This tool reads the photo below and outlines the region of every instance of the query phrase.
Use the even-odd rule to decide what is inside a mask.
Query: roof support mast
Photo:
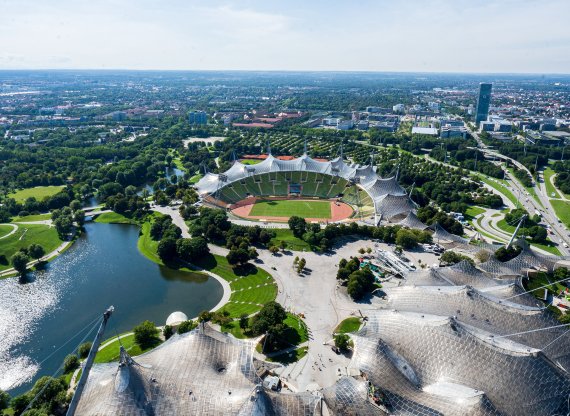
[[[103,314],[103,319],[95,338],[86,361],[79,381],[75,390],[75,392],[68,409],[66,416],[74,416],[78,404],[83,390],[86,384],[89,373],[93,363],[104,333],[107,322],[114,310],[114,306],[110,306]]]
[[[511,238],[506,246],[506,249],[509,249],[513,242],[521,226],[526,219],[527,217],[527,215],[526,214],[521,217],[517,226]]]

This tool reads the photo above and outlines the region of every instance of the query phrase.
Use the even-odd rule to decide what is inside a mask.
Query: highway
[[[530,215],[534,215],[536,211],[540,212],[544,223],[550,226],[552,233],[549,237],[558,244],[558,248],[564,256],[570,255],[570,250],[562,245],[565,243],[570,247],[570,236],[568,231],[564,225],[559,220],[546,195],[546,188],[537,186],[533,187],[542,205],[537,202],[527,191],[517,179],[511,176],[507,170],[505,178],[509,180],[509,188],[518,199],[520,204]],[[479,149],[486,157],[490,157],[510,162],[516,167],[525,171],[532,177],[531,173],[524,165],[513,159],[499,153],[491,149],[482,141],[477,132],[471,130],[467,124],[466,127],[472,136],[477,140]]]

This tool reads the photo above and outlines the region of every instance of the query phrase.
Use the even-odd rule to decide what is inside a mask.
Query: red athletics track
[[[233,205],[237,207],[231,209],[231,212],[235,215],[242,218],[254,220],[261,220],[261,219],[273,222],[287,222],[289,217],[250,216],[250,212],[258,199],[254,197],[249,197]],[[350,218],[354,211],[351,206],[343,202],[330,201],[331,207],[331,219],[317,218],[304,218],[309,222],[335,222],[344,220]],[[314,201],[316,200],[306,199],[306,201]],[[301,199],[297,201],[304,201]],[[279,198],[279,199],[283,200],[283,198]]]

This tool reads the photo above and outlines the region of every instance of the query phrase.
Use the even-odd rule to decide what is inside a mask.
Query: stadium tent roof
[[[237,415],[313,415],[320,399],[308,392],[294,393],[274,393],[263,388],[257,375],[253,357],[255,341],[238,340],[206,327],[181,335],[175,335],[160,346],[151,351],[133,359],[123,350],[120,363],[97,364],[92,369],[77,408],[77,415]]]
[[[222,188],[234,182],[256,175],[275,172],[310,172],[339,177],[354,183],[370,195],[374,205],[377,222],[381,219],[389,220],[393,217],[410,213],[415,207],[414,203],[410,200],[405,190],[398,184],[395,176],[388,178],[382,178],[377,175],[375,167],[369,165],[347,164],[341,157],[325,162],[313,159],[306,154],[298,158],[290,160],[280,160],[269,154],[267,158],[258,164],[252,165],[246,165],[237,161],[225,172],[221,174],[207,173],[196,185],[198,193],[202,196],[213,195]]]
[[[564,408],[570,389],[569,374],[555,363],[540,350],[466,323],[453,316],[390,310],[379,310],[369,314],[367,324],[355,337],[355,353],[352,365],[362,371],[374,385],[382,389],[386,394],[395,414],[401,414],[407,410],[410,414],[485,415],[510,414],[515,415],[551,415]]]

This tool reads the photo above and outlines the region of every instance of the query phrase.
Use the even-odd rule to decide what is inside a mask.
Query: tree
[[[11,263],[14,268],[19,274],[23,276],[26,272],[27,264],[30,260],[28,256],[24,253],[20,251],[17,251],[11,258]]]
[[[248,315],[244,313],[245,314],[241,314],[239,320],[239,325],[242,330],[244,330],[248,328],[249,324],[249,319]]]
[[[209,249],[206,240],[202,237],[196,237],[191,239],[178,239],[176,242],[176,251],[179,257],[184,260],[189,261],[194,261],[201,258],[209,252]]]
[[[80,228],[81,227],[84,225],[85,221],[85,211],[81,210],[78,210],[74,211],[74,220],[77,224]]]
[[[2,390],[0,390],[0,413],[1,415],[3,410],[8,408],[10,401],[10,395],[6,392]]]
[[[80,363],[79,358],[76,354],[70,354],[65,357],[63,365],[63,370],[65,374],[70,372],[73,371],[79,367]]]
[[[350,339],[349,335],[343,334],[337,334],[334,338],[335,346],[341,350],[344,351],[348,350]]]
[[[252,326],[251,324],[252,332],[256,335],[260,335],[265,333],[272,327],[282,323],[287,318],[287,314],[283,307],[278,303],[274,301],[266,303],[259,313],[252,318]]]
[[[157,251],[158,256],[164,261],[168,261],[174,259],[176,256],[177,243],[175,238],[167,236],[160,240],[158,244]]]
[[[269,251],[273,254],[275,254],[279,252],[279,248],[276,246],[273,245],[269,247]]]
[[[440,258],[440,262],[443,263],[449,264],[449,265],[458,263],[462,261],[468,261],[470,264],[474,265],[474,260],[469,257],[455,252],[450,250],[448,250],[442,254]]]
[[[133,329],[135,342],[143,349],[151,347],[157,343],[159,331],[154,323],[150,321],[146,320],[140,324]]]
[[[72,230],[72,222],[69,216],[61,216],[54,221],[54,225],[59,237],[64,240]]]
[[[287,247],[287,242],[283,240],[280,240],[279,247],[283,253]]]
[[[351,273],[348,279],[347,291],[353,300],[357,300],[363,297],[367,293],[372,290],[374,286],[375,278],[373,274],[368,267],[358,270]]]
[[[87,358],[92,346],[92,344],[91,342],[88,342],[81,344],[78,349],[78,353],[79,357],[84,359]]]
[[[195,321],[191,320],[187,320],[179,324],[177,331],[180,335],[181,334],[189,332],[195,328],[196,328],[197,324]]]
[[[15,397],[11,400],[10,405],[13,410],[15,415],[20,415],[25,409],[31,401],[33,397],[31,393],[26,393]]]
[[[174,332],[173,327],[169,325],[165,325],[163,328],[163,335],[165,339],[166,340],[167,340],[172,336]]]
[[[372,253],[372,249],[369,247],[367,247],[366,252],[367,254],[371,254]]]
[[[213,313],[208,311],[202,311],[198,316],[198,320],[200,323],[207,322],[211,320],[213,316]]]
[[[366,251],[365,250],[365,249],[361,247],[358,251],[361,255],[364,255]]]
[[[45,255],[45,251],[43,247],[41,245],[37,244],[33,243],[35,244],[31,244],[28,248],[28,253],[31,258],[38,260]]]
[[[292,231],[295,237],[300,238],[302,238],[306,231],[307,225],[305,219],[301,217],[295,216],[293,216],[289,218],[288,223],[289,227]]]
[[[250,259],[250,254],[245,249],[239,248],[237,249],[231,249],[226,256],[227,259],[229,264],[233,266],[236,266],[244,264]]]
[[[418,242],[417,243],[417,238],[415,234],[411,230],[405,229],[399,229],[396,234],[396,244],[400,246],[405,249],[411,249],[416,247]]]

